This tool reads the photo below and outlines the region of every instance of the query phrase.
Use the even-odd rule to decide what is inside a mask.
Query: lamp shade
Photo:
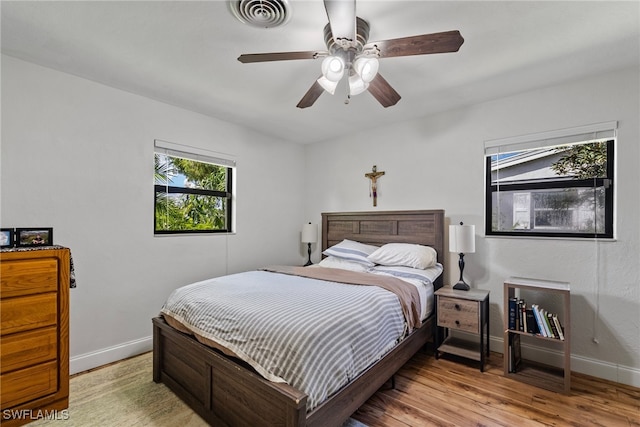
[[[461,253],[475,253],[475,225],[460,225],[449,225],[449,247],[450,252]]]
[[[341,57],[335,56],[327,56],[323,61],[321,67],[322,73],[324,77],[333,82],[337,82],[343,77],[345,69],[345,64]]]
[[[359,75],[355,74],[350,76],[348,81],[349,83],[349,94],[354,96],[363,93],[368,88],[369,84],[364,81]]]
[[[325,91],[326,91],[332,95],[334,94],[338,84],[338,81],[332,81],[323,76],[321,76],[317,81]]]
[[[313,243],[317,242],[318,234],[318,228],[316,224],[307,223],[303,225],[301,236],[301,242],[306,243]]]
[[[360,57],[354,61],[353,67],[355,71],[362,79],[366,83],[370,83],[374,79],[377,74],[379,66],[379,63],[377,58]]]

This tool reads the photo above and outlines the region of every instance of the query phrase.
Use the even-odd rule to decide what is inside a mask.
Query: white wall
[[[299,145],[277,141],[233,125],[3,55],[2,67],[1,227],[54,227],[54,243],[70,247],[75,266],[78,287],[71,290],[70,324],[71,368],[73,373],[150,349],[151,321],[172,289],[192,281],[258,267],[271,263],[304,263],[305,251],[300,242],[300,229],[305,220],[302,201],[303,195],[304,149]],[[153,237],[153,145],[156,138],[234,155],[237,162],[237,233],[233,235],[205,235],[174,237]]]
[[[572,334],[572,366],[573,370],[640,386],[640,201],[639,182],[640,145],[639,70],[634,68],[518,95],[383,128],[379,128],[309,146],[306,150],[308,186],[306,205],[308,217],[318,221],[322,211],[373,210],[365,174],[375,164],[387,174],[378,180],[378,210],[444,208],[448,222],[476,224],[476,253],[466,256],[465,276],[475,287],[491,290],[491,330],[493,350],[500,351],[503,331],[503,279],[513,275],[571,282]],[[484,238],[484,176],[483,145],[484,141],[615,120],[619,122],[617,150],[617,240],[613,242],[488,238]],[[458,273],[457,255],[449,255],[445,283],[456,282]]]

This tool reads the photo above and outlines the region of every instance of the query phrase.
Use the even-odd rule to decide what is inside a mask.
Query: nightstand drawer
[[[437,314],[437,322],[438,326],[474,333],[480,333],[480,328],[479,303],[476,301],[472,301],[453,298],[440,296],[438,299]]]

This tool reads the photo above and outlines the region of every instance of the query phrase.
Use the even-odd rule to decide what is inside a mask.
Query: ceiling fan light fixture
[[[360,94],[367,90],[369,86],[369,83],[364,81],[358,74],[354,74],[349,77],[349,95],[354,96]]]
[[[337,81],[333,81],[328,79],[324,76],[323,76],[318,79],[317,80],[318,84],[326,91],[332,95],[334,94],[338,84],[339,80]]]
[[[323,76],[327,79],[333,82],[337,82],[343,77],[345,68],[345,64],[342,58],[338,56],[328,56],[323,60],[321,68]]]
[[[368,83],[372,81],[378,73],[379,63],[378,58],[359,57],[354,61],[353,68],[355,72],[359,75],[364,82]]]
[[[321,65],[322,73],[307,91],[297,105],[298,109],[312,106],[324,91],[334,94],[338,83],[346,73],[347,81],[345,85],[349,96],[368,90],[375,99],[385,108],[395,105],[402,97],[378,72],[378,58],[387,58],[455,52],[459,50],[464,41],[460,31],[456,30],[369,42],[369,23],[355,15],[356,0],[323,0],[325,10],[329,22],[324,26],[324,39],[327,51],[303,51],[244,54],[237,58],[242,63],[294,60],[324,58]],[[294,0],[228,0],[234,5],[245,5],[255,16],[261,27],[270,15],[267,5],[273,3],[286,6]]]

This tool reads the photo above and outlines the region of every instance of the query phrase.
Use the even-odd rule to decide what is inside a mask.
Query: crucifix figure
[[[370,197],[373,197],[373,206],[376,207],[377,205],[377,179],[385,174],[384,170],[378,173],[376,164],[372,168],[372,172],[371,172],[364,175],[371,180],[371,186]]]

